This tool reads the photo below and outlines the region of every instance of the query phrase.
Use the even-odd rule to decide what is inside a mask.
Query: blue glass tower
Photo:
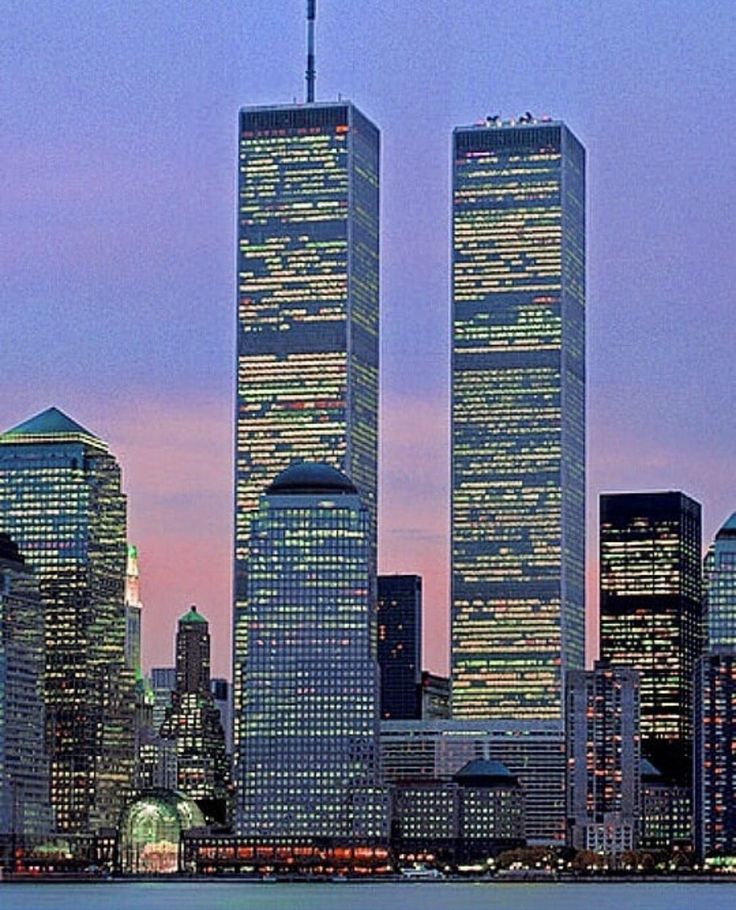
[[[534,120],[530,114],[516,122],[491,119],[474,126],[457,128],[453,134],[451,509],[452,685],[453,713],[457,718],[560,718],[563,710],[562,678],[567,669],[582,669],[584,658],[585,436],[585,155],[582,145],[562,122]]]
[[[386,833],[378,784],[378,669],[374,654],[375,580],[372,571],[370,517],[350,479],[326,464],[300,463],[281,473],[267,490],[251,523],[249,569],[244,594],[248,612],[247,641],[238,671],[243,687],[243,702],[236,708],[235,721],[242,734],[235,745],[236,828],[246,837],[345,838]]]

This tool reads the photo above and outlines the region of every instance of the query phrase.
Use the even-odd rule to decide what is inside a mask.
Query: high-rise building
[[[38,580],[45,616],[45,697],[50,766],[50,799],[59,831],[82,832],[115,825],[132,780],[134,756],[134,676],[125,662],[126,497],[122,494],[120,467],[104,442],[55,408],[50,408],[0,435],[0,529],[13,537]]]
[[[179,619],[176,640],[176,680],[169,707],[160,731],[162,738],[175,741],[177,765],[177,790],[200,803],[206,814],[224,822],[226,817],[225,806],[228,781],[228,762],[225,749],[225,735],[211,689],[210,668],[210,639],[208,622],[194,605]]]
[[[584,665],[585,433],[585,151],[565,123],[525,116],[516,121],[489,120],[453,131],[451,473],[452,714],[454,718],[562,719],[564,673]]]
[[[635,848],[638,840],[641,805],[641,758],[639,732],[639,679],[636,671],[623,667],[615,667],[604,661],[597,661],[592,671],[571,671],[566,678],[567,812],[569,845],[579,850],[584,849],[606,854],[618,854]]]
[[[735,856],[736,852],[736,646],[721,645],[710,648],[698,661],[695,674],[694,711],[695,740],[694,745],[694,778],[693,796],[695,847],[699,857]]]
[[[42,836],[52,829],[52,821],[49,802],[49,769],[45,744],[43,690],[44,654],[44,612],[37,581],[14,542],[8,535],[0,533],[0,836]]]
[[[243,660],[248,618],[244,597],[250,520],[267,485],[295,460],[325,462],[350,474],[369,514],[374,560],[377,500],[379,313],[378,287],[379,131],[351,102],[337,102],[241,109],[239,120],[238,283],[237,298],[237,398],[235,463],[234,630],[234,706],[238,712],[244,698],[238,670]]]
[[[709,648],[720,646],[736,646],[736,512],[730,517],[719,530],[707,555],[705,563],[705,604],[706,612],[704,624],[705,646]]]
[[[642,752],[667,777],[681,783],[689,782],[692,729],[692,681],[695,664],[702,648],[701,543],[701,505],[681,492],[602,494],[600,501],[600,656],[615,665],[633,667],[640,675]]]
[[[382,718],[393,719],[419,719],[421,715],[422,621],[422,581],[419,575],[384,575],[378,577],[378,639],[377,650],[381,683],[380,712]]]
[[[375,654],[375,579],[372,573],[371,519],[350,479],[326,464],[300,463],[282,472],[269,486],[251,523],[245,598],[248,610],[247,639],[237,668],[245,696],[235,709],[235,744],[236,830],[247,837],[310,837],[345,838],[385,834],[378,774],[378,670]]]
[[[126,570],[125,597],[126,633],[125,646],[126,661],[129,668],[138,674],[141,666],[141,624],[142,604],[140,598],[140,584],[137,546],[128,543]]]
[[[736,512],[718,530],[705,561],[705,651],[696,666],[694,696],[694,728],[693,797],[695,844],[699,857],[732,856],[736,851]]]

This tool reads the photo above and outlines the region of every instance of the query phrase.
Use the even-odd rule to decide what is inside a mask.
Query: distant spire
[[[315,60],[315,30],[316,8],[316,0],[307,0],[307,59],[306,82],[306,99],[307,103],[313,103],[315,99],[315,81],[316,77]]]

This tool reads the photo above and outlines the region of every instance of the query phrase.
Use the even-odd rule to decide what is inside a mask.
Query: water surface
[[[652,883],[630,884],[468,883],[420,882],[364,884],[334,883],[228,883],[199,880],[193,882],[76,884],[0,884],[0,907],[4,910],[183,910],[710,910],[736,908],[736,883]]]

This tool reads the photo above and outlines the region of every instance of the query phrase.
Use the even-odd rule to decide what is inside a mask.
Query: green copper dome
[[[19,437],[83,436],[93,440],[97,440],[96,436],[84,427],[70,418],[56,407],[50,407],[3,433],[1,438],[5,441],[13,441]]]
[[[198,612],[196,605],[192,605],[187,613],[180,618],[179,623],[190,623],[207,624],[207,620]]]

